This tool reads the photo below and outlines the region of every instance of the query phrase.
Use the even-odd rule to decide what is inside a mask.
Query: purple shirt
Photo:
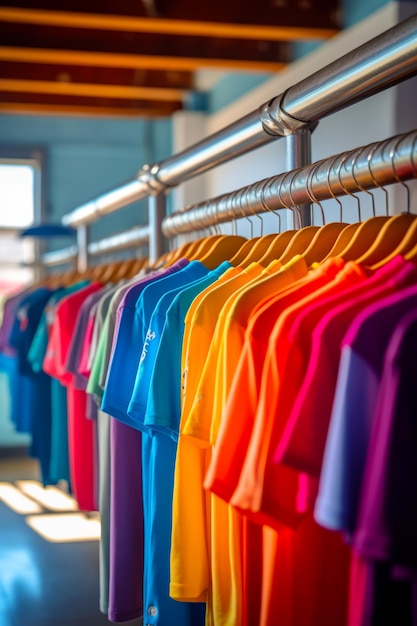
[[[315,519],[319,523],[328,528],[346,531],[350,535],[355,531],[364,469],[372,424],[376,406],[386,348],[400,316],[404,314],[417,305],[417,286],[413,285],[381,300],[365,308],[353,321],[342,343],[342,353],[330,425],[326,445],[320,482],[319,494],[315,509]]]
[[[359,520],[353,543],[356,550],[366,558],[384,560],[417,570],[417,499],[416,492],[417,462],[417,389],[416,379],[417,363],[417,305],[415,301],[413,309],[399,319],[386,351],[383,370],[363,481]]]

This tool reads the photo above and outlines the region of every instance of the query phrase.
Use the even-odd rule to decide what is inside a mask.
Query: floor
[[[45,516],[47,521],[53,520],[57,513],[48,509],[48,505],[38,506],[38,511],[31,516],[25,513],[17,513],[6,504],[0,490],[0,626],[94,626],[109,625],[107,618],[98,611],[98,540],[62,542],[50,542],[28,525],[29,517]],[[31,459],[0,458],[0,488],[20,493],[13,485],[20,487],[18,481],[23,479],[31,481],[39,479],[37,464]],[[99,520],[94,520],[97,527]]]

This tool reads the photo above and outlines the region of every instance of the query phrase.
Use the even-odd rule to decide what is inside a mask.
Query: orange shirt
[[[336,274],[343,265],[342,261],[332,261],[316,269],[294,283],[291,288],[275,295],[271,294],[258,304],[249,320],[246,332],[244,345],[235,374],[225,408],[210,466],[205,481],[205,486],[224,499],[230,501],[237,486],[248,449],[254,425],[260,394],[262,375],[270,335],[278,317],[288,307],[324,285]]]

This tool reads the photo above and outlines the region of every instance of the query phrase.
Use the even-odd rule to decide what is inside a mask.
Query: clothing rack
[[[149,240],[149,226],[143,226],[134,228],[88,244],[88,256],[97,256],[106,253],[128,249],[134,247],[148,244]],[[78,249],[77,245],[73,245],[64,249],[48,252],[43,255],[43,263],[49,266],[59,265],[77,261]]]
[[[368,190],[417,177],[417,130],[332,156],[302,168],[292,170],[274,177],[268,178],[230,193],[219,196],[203,203],[190,206],[163,219],[162,229],[165,236],[169,237],[241,218],[286,208],[297,208],[312,201],[322,201],[344,195]]]
[[[149,228],[149,257],[152,262],[161,254],[163,248],[162,231],[162,221],[166,212],[165,191],[192,177],[281,137],[285,137],[287,142],[287,171],[302,167],[311,162],[311,134],[320,119],[392,86],[417,73],[417,15],[414,15],[306,78],[244,117],[187,149],[153,165],[144,165],[133,179],[81,206],[63,217],[63,223],[77,228],[78,238],[78,264],[80,269],[86,268],[88,260],[88,225],[105,215],[112,213],[141,199],[148,198]],[[310,199],[300,209],[302,227],[310,223]],[[249,204],[243,199],[242,206],[247,211]],[[163,232],[167,232],[166,221]]]

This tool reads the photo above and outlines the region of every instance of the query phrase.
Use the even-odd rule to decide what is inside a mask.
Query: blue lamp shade
[[[58,224],[51,224],[43,223],[45,224],[40,224],[29,227],[20,233],[20,237],[36,237],[40,238],[61,237],[76,236],[76,230],[71,227]]]

